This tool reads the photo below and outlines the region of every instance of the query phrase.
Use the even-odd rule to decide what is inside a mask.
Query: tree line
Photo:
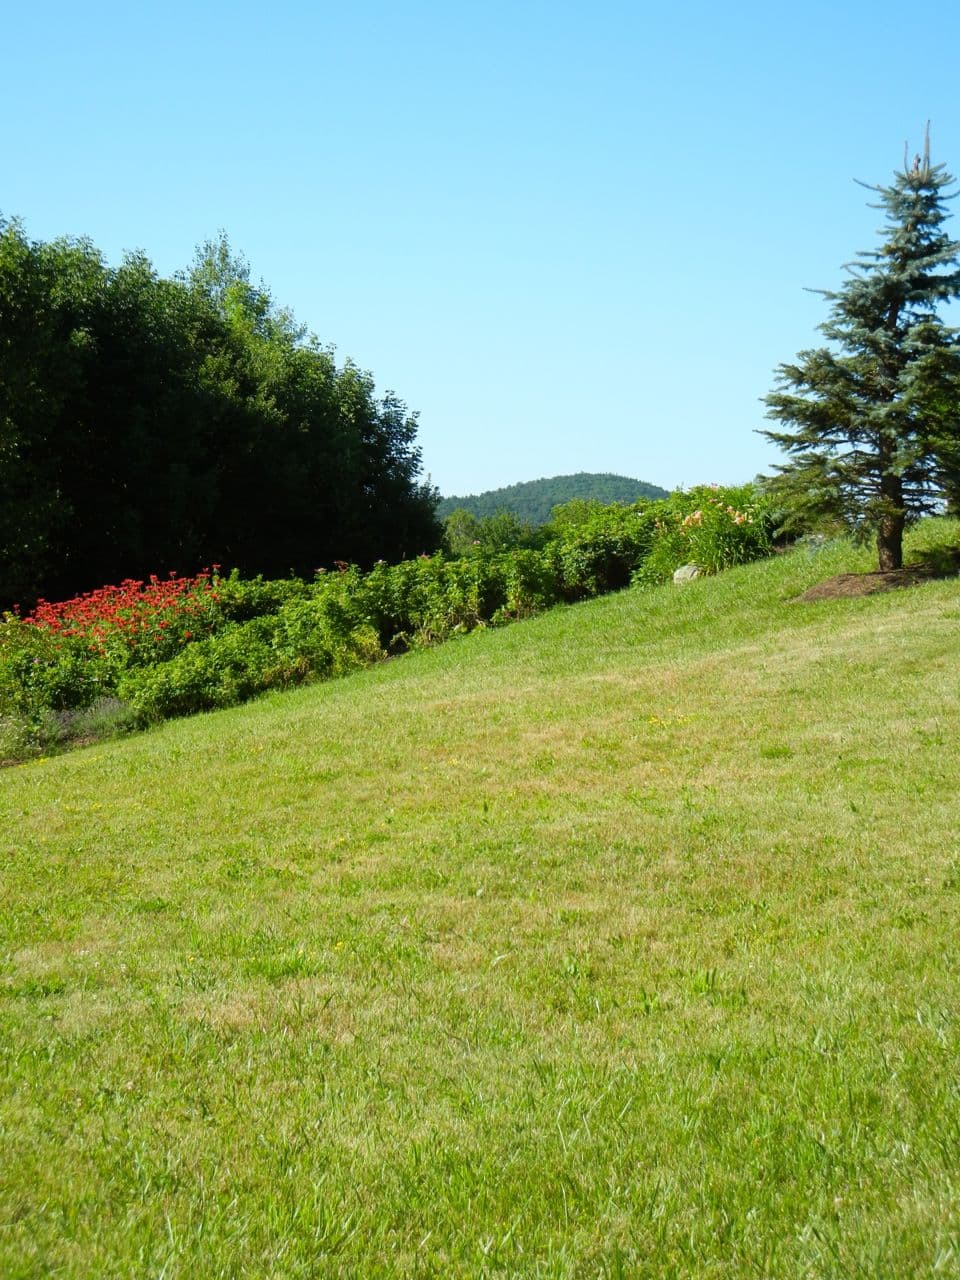
[[[191,571],[216,563],[273,576],[310,574],[337,559],[365,565],[433,550],[440,540],[435,491],[422,481],[415,416],[392,392],[378,397],[371,376],[348,361],[338,366],[333,354],[278,305],[222,237],[201,247],[190,270],[173,278],[161,278],[143,253],[129,254],[114,268],[87,239],[29,240],[19,222],[0,218],[0,608],[66,596],[123,578]]]

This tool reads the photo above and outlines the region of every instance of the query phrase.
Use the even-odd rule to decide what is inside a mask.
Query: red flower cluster
[[[109,642],[118,640],[128,648],[135,649],[147,642],[168,638],[168,633],[175,632],[183,643],[193,637],[194,629],[183,624],[192,623],[197,628],[210,618],[212,608],[218,600],[216,573],[220,566],[214,566],[213,576],[208,569],[192,577],[177,577],[173,571],[163,580],[152,574],[147,581],[126,579],[117,586],[109,586],[57,603],[40,600],[31,614],[22,619],[25,623],[67,637],[80,637],[86,639],[92,652],[105,653]]]

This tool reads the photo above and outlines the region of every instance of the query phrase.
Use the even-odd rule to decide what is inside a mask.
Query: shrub
[[[563,597],[571,601],[623,588],[630,583],[633,572],[649,550],[654,534],[653,510],[657,504],[623,506],[618,504],[607,506],[578,500],[555,509],[548,546],[561,575]]]
[[[119,697],[133,708],[143,723],[234,705],[262,692],[341,674],[376,660],[383,655],[372,626],[353,625],[336,599],[322,595],[291,600],[276,613],[233,624],[218,634],[190,645],[174,658],[150,667],[132,668],[119,678]]]
[[[486,553],[450,561],[440,554],[392,565],[379,564],[357,584],[358,601],[366,621],[375,628],[384,648],[395,650],[439,642],[454,634],[462,633],[491,620],[506,601],[506,579],[502,564],[504,557]]]
[[[111,688],[113,680],[112,664],[82,637],[44,629],[7,613],[0,622],[0,714],[24,719],[33,724],[37,724],[45,709],[64,710],[86,706]]]
[[[148,667],[131,668],[120,677],[118,688],[119,697],[134,707],[143,723],[234,704],[261,690],[292,682],[292,674],[279,659],[272,645],[275,623],[272,619],[256,618],[245,623],[234,624],[219,634],[191,644],[175,657]]]
[[[33,626],[8,613],[0,622],[0,759],[20,759],[39,750],[55,748],[74,741],[109,736],[132,727],[130,713],[112,694],[116,681],[116,666],[110,659],[79,636],[68,636]]]
[[[562,599],[562,578],[557,558],[546,551],[518,550],[500,559],[504,583],[504,603],[490,616],[493,622],[503,622],[523,618],[551,607]]]
[[[109,586],[54,604],[41,600],[23,622],[39,631],[68,639],[81,639],[89,649],[119,669],[134,663],[146,664],[170,658],[185,643],[222,625],[223,615],[220,606],[219,581],[206,570],[192,578],[171,576],[163,580],[154,575],[147,580],[126,579],[117,586]]]
[[[242,579],[235,568],[227,575],[213,579],[221,616],[224,621],[241,622],[277,612],[287,602],[309,596],[312,585],[299,578],[268,580],[259,575],[251,579]]]
[[[668,580],[676,568],[689,563],[695,564],[705,573],[713,574],[737,564],[748,562],[769,553],[772,539],[772,519],[754,485],[735,487],[700,486],[686,492],[679,492],[656,505],[652,541],[649,551],[633,578],[639,584],[656,584]]]
[[[272,645],[278,657],[311,678],[338,676],[382,658],[383,653],[377,632],[365,614],[357,587],[361,579],[360,571],[352,570],[315,587],[312,596],[291,599],[278,611]]]

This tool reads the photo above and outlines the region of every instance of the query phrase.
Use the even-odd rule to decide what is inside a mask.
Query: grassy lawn
[[[793,597],[828,574],[869,566],[869,556],[827,545],[672,589],[630,591],[404,657],[350,677],[0,773],[0,1267],[3,1277],[903,1277],[960,1275],[960,807],[960,582],[951,579],[866,598],[800,605]]]

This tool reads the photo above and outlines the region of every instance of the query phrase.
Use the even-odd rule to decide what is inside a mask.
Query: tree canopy
[[[439,542],[435,491],[422,482],[415,415],[392,393],[377,397],[372,377],[349,361],[338,366],[332,348],[320,345],[258,285],[224,238],[203,245],[190,271],[173,279],[160,278],[144,254],[129,254],[113,268],[87,239],[30,242],[19,222],[0,220],[0,608],[45,595],[53,599],[108,582],[218,563],[268,575],[305,574],[336,559],[369,563],[432,550]]]
[[[945,234],[945,190],[954,181],[942,165],[931,165],[928,139],[923,154],[895,174],[892,185],[872,187],[886,216],[880,249],[859,253],[841,290],[821,293],[831,303],[830,318],[819,327],[831,345],[799,353],[795,362],[779,366],[777,389],[766,397],[769,415],[785,428],[763,432],[792,456],[779,468],[769,487],[788,512],[788,527],[826,518],[841,521],[857,533],[876,536],[880,569],[900,568],[904,523],[935,507],[945,494],[956,494],[960,466],[960,339],[938,314],[938,306],[960,295],[959,243]]]

